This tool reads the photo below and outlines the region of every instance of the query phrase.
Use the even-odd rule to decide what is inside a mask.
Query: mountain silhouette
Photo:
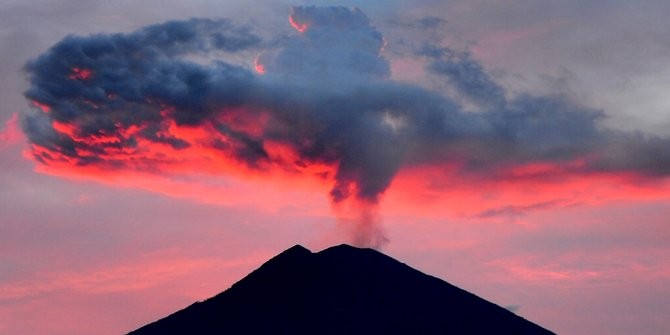
[[[130,335],[179,334],[342,334],[473,334],[548,335],[553,333],[516,315],[509,311],[439,279],[422,273],[375,250],[342,245],[333,247],[314,253],[297,244],[273,258],[225,291],[205,301],[196,303],[169,316],[129,333]]]

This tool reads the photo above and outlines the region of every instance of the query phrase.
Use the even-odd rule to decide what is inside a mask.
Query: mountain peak
[[[301,245],[297,244],[292,247],[288,249],[287,249],[271,259],[274,259],[290,257],[305,257],[312,254],[310,250],[306,248]]]
[[[339,252],[337,253],[359,252],[362,250],[374,250],[374,249],[362,247],[358,247],[347,244],[340,244],[340,245],[329,247],[319,252],[319,253],[326,252]]]
[[[323,250],[357,250],[366,249],[370,249],[372,248],[358,247],[343,243],[343,244],[338,245],[329,247]]]
[[[505,309],[449,284],[442,280],[422,273],[375,250],[342,244],[314,253],[299,245],[290,248],[279,254],[224,292],[201,303],[196,303],[185,309],[130,333],[134,335],[167,334],[217,334],[221,333],[288,334],[491,334],[549,335],[553,333],[522,318]]]

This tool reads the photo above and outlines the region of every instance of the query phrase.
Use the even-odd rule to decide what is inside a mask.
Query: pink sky
[[[147,157],[179,157],[178,163],[163,161],[159,172],[139,171],[131,164],[113,171],[102,165],[75,166],[69,161],[42,165],[33,158],[35,148],[21,127],[24,115],[41,112],[22,95],[30,83],[20,68],[69,34],[130,32],[148,25],[193,17],[230,17],[255,27],[262,38],[271,41],[274,33],[301,36],[287,21],[292,3],[263,2],[250,9],[238,2],[216,5],[203,0],[191,4],[161,3],[160,10],[124,2],[114,5],[73,0],[56,5],[41,1],[0,4],[0,75],[0,96],[5,102],[0,112],[0,334],[121,334],[222,291],[277,253],[299,243],[315,251],[337,244],[356,241],[359,199],[354,196],[339,206],[330,204],[337,164],[312,164],[293,170],[274,165],[261,174],[205,146],[183,151],[146,141]],[[401,167],[372,207],[374,224],[389,240],[382,252],[491,301],[560,334],[667,334],[670,329],[670,251],[669,246],[670,188],[666,175],[647,174],[631,169],[596,170],[580,157],[568,161],[551,159],[500,164],[500,170],[462,173],[455,160],[433,160]],[[670,121],[661,108],[664,97],[646,94],[670,85],[662,80],[651,81],[650,64],[663,64],[658,57],[669,50],[655,36],[667,28],[656,21],[656,13],[669,8],[661,2],[638,8],[602,2],[602,14],[571,1],[546,9],[528,1],[391,3],[344,1],[343,6],[359,5],[387,43],[381,55],[390,62],[391,78],[448,94],[459,94],[423,68],[431,60],[413,56],[411,40],[472,52],[474,59],[508,94],[556,92],[585,107],[603,111],[608,117],[598,123],[598,129],[634,130],[663,137],[656,125]],[[225,59],[253,71],[263,61],[265,78],[282,69],[275,53],[249,50]],[[213,134],[212,129],[172,126],[168,132],[195,143]],[[237,129],[259,137],[265,123],[244,119],[242,109],[233,121],[223,120]],[[300,156],[290,146],[266,142],[267,151],[286,162]],[[616,98],[639,108],[635,111],[614,108],[613,86],[630,81],[635,89],[621,89]],[[467,108],[479,108],[466,95],[453,98]],[[69,127],[53,123],[55,130],[75,138]],[[625,27],[606,16],[628,19]],[[647,51],[635,53],[628,49],[639,44]],[[655,72],[670,73],[666,64]],[[657,168],[665,164],[659,151]],[[70,78],[85,83],[88,77]],[[294,27],[308,18],[292,21]],[[423,29],[419,23],[434,22]],[[604,28],[594,30],[593,21]],[[609,44],[594,43],[605,38]],[[323,1],[308,4],[335,4]]]

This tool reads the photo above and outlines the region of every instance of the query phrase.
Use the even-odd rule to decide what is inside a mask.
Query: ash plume
[[[352,241],[364,246],[381,246],[386,240],[379,226],[375,208],[398,172],[404,168],[422,165],[456,165],[459,174],[504,177],[511,168],[534,163],[550,163],[568,173],[629,172],[650,177],[665,177],[670,171],[669,139],[600,129],[598,125],[605,113],[576,104],[561,96],[506,95],[505,91],[470,54],[435,45],[427,45],[415,55],[427,62],[426,71],[451,87],[457,96],[416,85],[392,80],[390,63],[382,54],[384,38],[361,10],[341,7],[294,7],[289,20],[297,32],[267,44],[248,27],[239,26],[225,19],[192,19],[149,26],[131,33],[68,36],[24,67],[31,85],[25,93],[34,110],[23,116],[22,127],[32,145],[33,158],[42,165],[91,166],[110,171],[122,169],[169,173],[171,165],[182,164],[200,150],[222,156],[257,174],[270,169],[296,169],[313,165],[333,166],[331,197],[335,210],[352,200],[354,208],[363,208],[354,220]],[[217,55],[256,52],[256,71],[246,64],[237,64]],[[464,98],[480,107],[478,112],[465,111],[461,103]],[[297,159],[290,160],[272,148],[288,148]]]

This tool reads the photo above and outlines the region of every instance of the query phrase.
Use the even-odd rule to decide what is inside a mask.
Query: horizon
[[[642,5],[596,0],[586,3],[519,0],[486,2],[456,1],[261,1],[252,6],[240,1],[217,3],[206,0],[143,3],[70,0],[57,3],[37,0],[0,3],[0,98],[0,179],[0,334],[120,334],[222,291],[288,245],[303,245],[313,251],[344,243],[378,250],[425,273],[447,281],[560,334],[666,334],[670,329],[670,246],[670,201],[670,102],[663,92],[670,87],[669,45],[663,41],[670,30],[663,17],[670,4],[653,0]]]

